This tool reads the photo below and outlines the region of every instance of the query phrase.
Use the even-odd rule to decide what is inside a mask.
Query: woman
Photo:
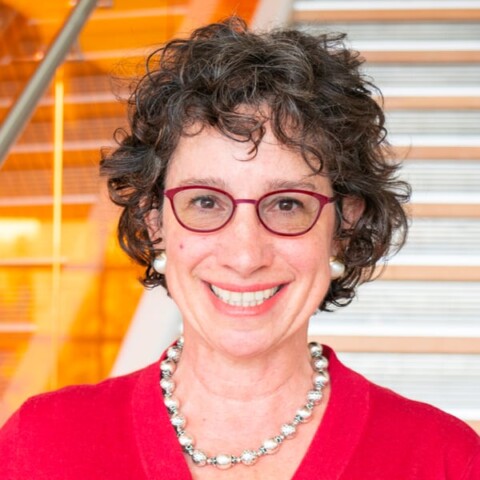
[[[192,479],[480,479],[480,439],[467,425],[433,407],[412,401],[372,384],[340,363],[330,348],[307,343],[307,324],[313,312],[349,304],[358,284],[371,279],[377,261],[403,244],[407,222],[401,205],[408,199],[408,187],[395,178],[396,167],[388,162],[383,113],[372,97],[373,87],[359,73],[360,58],[342,45],[342,36],[312,36],[296,31],[249,32],[240,19],[200,28],[185,40],[174,40],[149,58],[148,71],[131,97],[131,132],[124,134],[116,151],[104,155],[102,166],[113,201],[124,208],[119,226],[120,242],[128,254],[146,268],[144,285],[152,287],[163,284],[180,309],[184,320],[184,336],[166,351],[160,363],[135,373],[94,386],[77,386],[30,399],[3,428],[0,444],[0,478],[45,479]]]

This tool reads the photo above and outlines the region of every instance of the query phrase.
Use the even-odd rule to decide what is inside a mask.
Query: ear
[[[164,249],[163,240],[163,228],[162,215],[159,210],[154,208],[147,213],[145,217],[145,222],[147,226],[149,237],[152,242],[156,242],[162,238],[162,242],[155,244]]]
[[[340,224],[340,229],[350,229],[354,227],[360,219],[365,209],[365,203],[362,198],[354,196],[342,197],[341,204],[341,216],[338,220]],[[347,246],[344,241],[338,239],[333,242],[333,247],[332,256],[342,255],[341,254]]]
[[[363,213],[365,208],[365,204],[363,199],[359,197],[353,196],[347,196],[342,199],[342,228],[350,229],[355,226],[361,217]]]

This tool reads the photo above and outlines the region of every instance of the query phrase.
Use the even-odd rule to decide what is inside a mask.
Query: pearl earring
[[[345,271],[345,265],[335,257],[331,257],[329,262],[331,275],[331,279],[334,280],[341,278],[344,275]]]
[[[160,254],[156,256],[152,263],[152,266],[155,271],[160,274],[165,274],[166,269],[167,257],[165,252],[161,252]]]

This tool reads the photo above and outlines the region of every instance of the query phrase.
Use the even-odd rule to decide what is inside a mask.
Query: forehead
[[[227,137],[213,128],[203,128],[198,134],[182,136],[171,159],[167,174],[166,188],[170,188],[184,184],[191,184],[206,179],[218,179],[217,185],[212,185],[222,188],[232,185],[236,187],[241,185],[259,189],[271,184],[307,182],[316,189],[327,179],[321,175],[313,175],[311,169],[306,163],[299,152],[288,148],[277,140],[267,124],[265,135],[260,144],[256,153],[252,153],[252,142],[237,141]]]

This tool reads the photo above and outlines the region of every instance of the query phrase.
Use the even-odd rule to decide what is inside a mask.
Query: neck
[[[186,330],[184,350],[175,376],[178,380],[180,396],[183,389],[191,396],[193,387],[206,398],[213,398],[249,402],[261,399],[276,399],[283,392],[288,395],[294,392],[303,391],[311,385],[312,369],[307,344],[307,334],[300,334],[295,338],[259,354],[242,357],[232,356],[196,338],[190,338]]]
[[[202,465],[208,464],[217,466],[222,469],[238,464],[251,465],[261,456],[276,453],[282,443],[295,435],[297,429],[303,424],[315,418],[312,427],[303,429],[308,444],[322,415],[322,409],[314,408],[322,400],[324,383],[317,384],[317,376],[312,382],[312,371],[324,372],[329,362],[321,355],[321,348],[316,344],[309,347],[303,346],[309,360],[310,380],[310,387],[296,413],[291,415],[290,423],[286,424],[285,411],[279,416],[279,411],[286,407],[293,412],[292,399],[298,400],[298,388],[303,376],[293,375],[291,364],[283,364],[291,368],[271,368],[270,362],[265,362],[264,358],[282,360],[293,357],[285,355],[287,348],[273,349],[268,356],[262,355],[262,363],[257,358],[254,363],[257,368],[260,362],[263,368],[252,370],[252,361],[235,361],[229,356],[227,365],[222,364],[217,370],[223,374],[230,367],[229,377],[220,375],[219,382],[205,383],[211,370],[196,367],[199,363],[192,360],[199,359],[190,353],[190,376],[187,371],[188,362],[183,362],[183,369],[177,368],[175,375],[183,374],[183,381],[190,377],[193,383],[187,383],[183,390],[197,402],[187,402],[184,409],[180,410],[175,396],[172,391],[175,387],[175,382],[171,382],[172,360],[162,362],[162,377],[161,384],[170,410],[171,420],[175,426],[179,442],[183,445],[195,464]],[[267,437],[257,450],[244,450],[242,454],[226,454],[210,456],[201,451],[195,450],[194,441],[189,433],[204,431],[203,445],[212,451],[227,447],[231,451],[239,450],[241,445],[248,445],[255,438]],[[187,352],[187,341],[168,351],[169,358],[173,353],[177,366],[179,356],[184,360],[184,356]],[[273,374],[275,378],[273,382],[267,377],[260,383],[269,384],[267,388],[258,389],[255,382],[259,371],[269,374]],[[232,381],[231,364],[243,375],[241,382]],[[296,354],[294,365],[302,369],[304,355]],[[188,433],[185,431],[185,414],[192,419],[189,423],[192,430]],[[221,440],[217,434],[218,431],[235,432],[235,435],[227,435]],[[255,372],[254,376],[245,381],[245,372]],[[191,352],[202,351],[198,344]],[[241,392],[243,396],[239,397],[233,392]],[[216,356],[213,360],[219,360],[218,350]],[[276,427],[276,436],[271,436]],[[283,379],[284,383],[278,383],[278,379]],[[293,346],[293,342],[289,342],[288,347]],[[300,382],[294,380],[300,376]],[[184,403],[180,397],[180,404]]]

